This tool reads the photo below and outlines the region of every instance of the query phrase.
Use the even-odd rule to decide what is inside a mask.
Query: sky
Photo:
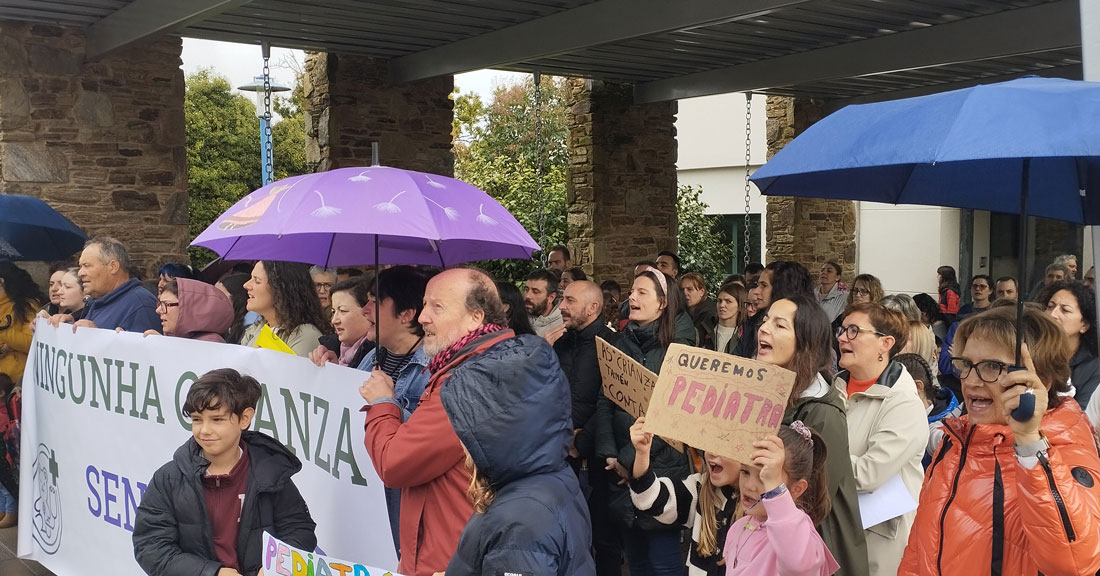
[[[185,76],[203,68],[212,68],[218,74],[226,78],[235,87],[251,82],[254,76],[262,75],[262,55],[259,45],[240,44],[188,38],[184,38],[182,59]],[[455,83],[464,93],[475,92],[482,96],[483,100],[488,101],[494,85],[518,83],[525,75],[518,73],[495,70],[481,70],[455,76]],[[271,74],[275,83],[292,87],[295,80],[294,72],[279,63],[288,58],[296,59],[299,63],[304,63],[304,51],[273,47],[271,57]]]

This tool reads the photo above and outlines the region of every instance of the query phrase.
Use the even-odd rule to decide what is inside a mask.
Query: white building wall
[[[959,209],[906,205],[895,205],[866,202],[858,202],[857,249],[857,272],[873,274],[882,281],[885,292],[915,294],[923,292],[936,297],[936,269],[943,264],[959,268]]]

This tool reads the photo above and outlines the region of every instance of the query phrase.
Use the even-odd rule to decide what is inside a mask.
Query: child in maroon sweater
[[[157,470],[139,505],[133,536],[136,559],[150,576],[253,576],[261,566],[262,533],[266,531],[299,549],[312,550],[316,547],[315,526],[304,500],[289,477],[301,469],[301,462],[280,443],[263,434],[248,431],[262,390],[256,380],[230,369],[211,370],[192,385],[182,410],[191,417],[193,437],[176,451],[173,461]]]

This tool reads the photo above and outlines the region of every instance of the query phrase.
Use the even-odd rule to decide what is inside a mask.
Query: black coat
[[[202,455],[201,448],[192,437],[176,450],[173,460],[157,470],[147,488],[138,509],[133,534],[135,557],[144,571],[151,576],[214,576],[222,565],[216,558],[212,531],[205,503],[202,479],[210,463]],[[250,458],[244,507],[241,512],[237,548],[239,572],[245,576],[254,576],[262,565],[262,535],[265,530],[281,540],[303,550],[312,551],[316,548],[315,524],[301,495],[291,480],[291,476],[302,469],[301,462],[280,443],[262,433],[243,431],[242,438],[247,445]]]
[[[598,466],[613,456],[629,473],[633,469],[635,450],[631,442],[629,428],[635,423],[635,418],[601,394],[597,406],[598,421],[596,451]],[[631,322],[616,344],[619,349],[654,373],[659,373],[667,348],[661,345],[656,333],[657,322],[641,327]],[[624,526],[653,530],[680,530],[676,525],[672,527],[660,523],[650,516],[638,513],[633,506],[627,487],[614,484],[610,487],[609,506],[613,517]],[[680,481],[691,473],[688,456],[677,451],[659,437],[654,437],[651,449],[651,470],[658,476]],[[681,314],[678,318],[674,343],[695,345],[695,328],[687,314]]]
[[[754,316],[747,319],[739,342],[733,352],[734,355],[746,358],[755,358],[757,350],[757,341],[758,331],[766,315],[766,309],[758,311]]]
[[[601,318],[595,318],[589,325],[580,331],[568,330],[554,343],[554,350],[571,389],[571,404],[572,428],[581,430],[576,437],[575,444],[583,459],[593,457],[595,450],[596,420],[596,405],[602,391],[602,381],[595,339],[599,337],[614,346],[620,336],[601,322]]]
[[[489,481],[495,496],[483,514],[475,513],[466,525],[445,574],[452,576],[527,574],[542,576],[596,576],[591,551],[591,521],[576,475],[565,461],[573,429],[570,419],[569,387],[555,354],[542,338],[532,335],[522,335],[499,342],[482,354],[478,362],[461,365],[466,385],[454,385],[454,378],[440,390],[440,398],[453,429],[471,456],[479,476]]]

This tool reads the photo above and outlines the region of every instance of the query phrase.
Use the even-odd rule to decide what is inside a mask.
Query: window
[[[745,254],[744,249],[746,218],[744,214],[736,215],[728,214],[716,217],[716,229],[721,235],[723,242],[729,244],[733,249],[732,259],[726,263],[725,268],[729,274],[743,273],[745,266]],[[760,261],[761,245],[761,214],[748,214],[748,220],[750,261]]]

